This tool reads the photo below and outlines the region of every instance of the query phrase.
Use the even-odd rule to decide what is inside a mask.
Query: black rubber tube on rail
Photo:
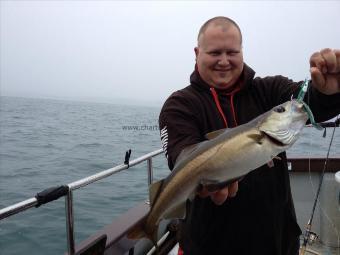
[[[38,207],[42,205],[58,199],[63,196],[64,196],[68,193],[69,189],[69,187],[64,185],[60,185],[62,186],[57,186],[48,188],[38,193],[37,194],[35,197],[37,199],[38,203],[35,207]]]

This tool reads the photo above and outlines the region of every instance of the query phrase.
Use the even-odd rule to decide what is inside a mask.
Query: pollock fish
[[[247,123],[234,128],[218,130],[207,134],[206,137],[207,140],[184,149],[177,158],[174,169],[168,177],[151,185],[150,188],[150,202],[151,208],[144,222],[135,227],[128,236],[131,238],[138,238],[147,237],[156,245],[158,236],[158,228],[159,224],[162,219],[184,218],[186,211],[186,203],[188,199],[193,199],[199,187],[205,186],[211,191],[241,178],[251,171],[269,162],[279,154],[292,146],[297,139],[308,118],[307,114],[302,103],[293,99],[277,106]]]

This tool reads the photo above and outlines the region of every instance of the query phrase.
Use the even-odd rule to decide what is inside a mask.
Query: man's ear
[[[199,47],[195,47],[194,49],[196,58],[197,59],[199,52]]]

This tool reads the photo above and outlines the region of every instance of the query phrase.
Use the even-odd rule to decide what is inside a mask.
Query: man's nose
[[[218,62],[219,65],[223,65],[224,66],[229,65],[229,59],[227,54],[226,53],[222,53],[224,54],[221,54]]]

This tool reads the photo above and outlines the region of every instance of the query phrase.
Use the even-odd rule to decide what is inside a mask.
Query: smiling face
[[[238,80],[243,70],[243,58],[241,38],[240,32],[234,25],[230,24],[226,26],[222,25],[216,25],[212,22],[206,29],[202,35],[198,38],[198,46],[195,48],[196,60],[198,71],[202,79],[211,86],[217,88],[226,89],[232,87]]]

